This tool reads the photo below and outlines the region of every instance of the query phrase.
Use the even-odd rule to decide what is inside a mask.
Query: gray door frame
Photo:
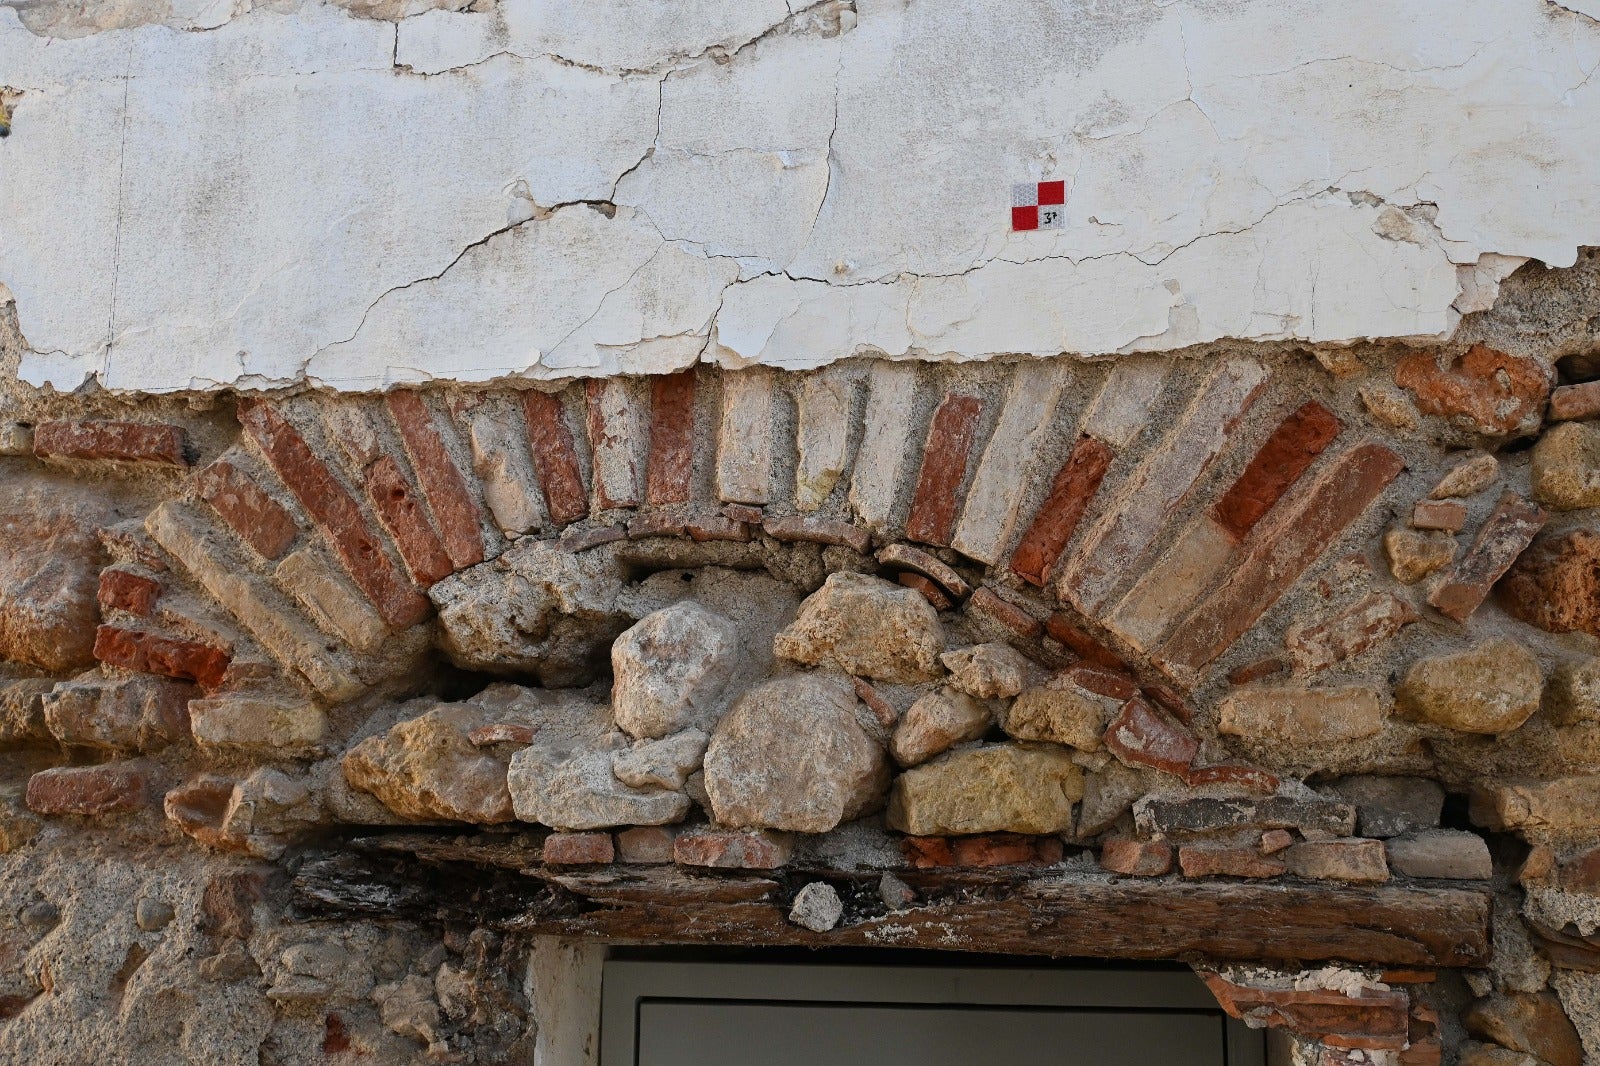
[[[604,962],[602,983],[600,1066],[634,1066],[639,1001],[654,999],[837,1003],[851,1001],[874,1004],[1102,1008],[1215,1012],[1226,1026],[1226,1066],[1267,1066],[1266,1035],[1224,1015],[1211,993],[1193,973],[1175,970],[1107,969],[1038,966],[993,968],[966,966],[849,965],[751,961],[611,960]]]

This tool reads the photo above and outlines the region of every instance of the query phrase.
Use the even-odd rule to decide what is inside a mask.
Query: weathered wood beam
[[[883,946],[1064,957],[1245,961],[1292,965],[1329,960],[1391,966],[1447,967],[1484,965],[1490,956],[1490,898],[1485,891],[1423,883],[1353,886],[1303,882],[1132,880],[1092,872],[1048,873],[1018,869],[971,871],[894,871],[919,894],[916,906],[890,914],[878,898],[876,872],[790,869],[775,872],[695,871],[673,866],[611,866],[589,870],[565,870],[516,861],[530,851],[510,842],[498,851],[477,842],[462,853],[435,840],[409,848],[404,837],[355,842],[349,850],[306,858],[294,880],[297,905],[306,917],[380,916],[470,922],[511,932],[658,944],[746,946]],[[819,879],[832,883],[845,903],[845,919],[832,931],[817,934],[787,921],[788,906],[799,886]]]

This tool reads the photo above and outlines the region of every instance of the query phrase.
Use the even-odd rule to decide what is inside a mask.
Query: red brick
[[[627,530],[619,524],[575,533],[569,533],[558,540],[557,545],[561,550],[574,553],[582,552],[602,545],[627,539]]]
[[[516,723],[495,723],[471,730],[468,734],[468,741],[475,747],[483,747],[503,743],[508,743],[526,747],[534,741],[536,734],[536,728],[524,724]]]
[[[1129,876],[1152,877],[1165,875],[1171,871],[1173,864],[1173,848],[1166,843],[1141,841],[1123,838],[1115,838],[1104,842],[1099,857],[1099,863],[1101,867],[1111,872]]]
[[[651,379],[651,411],[650,446],[646,472],[646,501],[653,505],[687,502],[690,498],[694,458],[693,442],[694,437],[696,375],[693,369],[674,374],[657,376]]]
[[[1240,544],[1241,562],[1227,581],[1205,599],[1180,623],[1162,648],[1158,656],[1181,673],[1196,671],[1213,660],[1251,627],[1405,467],[1399,456],[1379,444],[1366,444],[1348,451],[1295,496],[1293,506],[1278,508]]]
[[[286,552],[298,534],[298,527],[289,512],[264,492],[248,475],[226,460],[218,460],[195,475],[195,490],[248,545],[267,560],[275,560]]]
[[[1410,1030],[1409,995],[1401,990],[1365,990],[1353,996],[1334,990],[1311,988],[1262,988],[1235,982],[1213,972],[1199,972],[1225,1012],[1259,1027],[1280,1028],[1339,1047],[1372,1050],[1397,1050],[1405,1046]]]
[[[954,602],[939,585],[920,573],[909,571],[903,571],[897,575],[898,582],[921,593],[937,611],[948,611],[954,606]]]
[[[1445,417],[1454,424],[1495,436],[1537,429],[1551,385],[1550,370],[1532,358],[1513,356],[1478,344],[1442,368],[1434,352],[1418,352],[1398,362],[1394,374],[1396,383],[1414,394],[1417,408],[1427,414]]]
[[[1465,505],[1457,501],[1449,500],[1438,501],[1424,500],[1415,504],[1410,524],[1413,528],[1421,530],[1437,530],[1455,533],[1462,529],[1466,523],[1467,513]]]
[[[1288,672],[1290,665],[1280,656],[1270,656],[1235,668],[1227,674],[1229,683],[1236,686],[1249,684],[1253,682]]]
[[[146,618],[152,611],[162,592],[162,584],[156,579],[122,567],[112,567],[102,571],[99,578],[98,599],[103,608],[123,611]]]
[[[1557,387],[1551,392],[1548,416],[1553,421],[1594,419],[1600,416],[1600,381],[1592,381],[1579,384]]]
[[[522,395],[532,456],[551,521],[559,527],[569,524],[589,514],[589,498],[584,486],[573,437],[559,395],[528,389]]]
[[[741,831],[708,829],[683,832],[674,841],[673,858],[679,864],[717,868],[774,869],[787,863],[793,851],[793,839],[785,835],[762,830]]]
[[[718,515],[704,515],[688,519],[684,524],[684,531],[696,542],[720,541],[747,542],[753,540],[753,534],[748,524]]]
[[[1184,877],[1194,878],[1220,876],[1259,879],[1278,877],[1286,872],[1286,865],[1279,859],[1263,856],[1253,848],[1215,845],[1191,845],[1179,848],[1178,862]]]
[[[354,581],[391,627],[403,628],[421,620],[431,610],[427,599],[420,594],[382,550],[378,536],[352,496],[314,454],[300,433],[277,411],[263,402],[250,402],[239,407],[239,418],[282,480],[326,536]]]
[[[1581,528],[1538,537],[1529,549],[1521,555],[1499,586],[1501,601],[1512,616],[1550,632],[1583,632],[1600,636],[1600,532]]]
[[[557,832],[547,837],[543,845],[542,858],[546,864],[565,865],[596,864],[612,862],[616,856],[612,835],[604,832],[581,832],[565,833]]]
[[[921,467],[906,526],[907,538],[926,543],[947,547],[952,535],[958,508],[956,495],[965,479],[970,455],[983,409],[982,401],[976,397],[955,394],[946,398],[934,415],[929,430]]]
[[[183,467],[189,466],[186,432],[181,427],[168,424],[154,424],[107,421],[45,421],[35,427],[33,449],[35,456],[71,459],[146,463]]]
[[[48,815],[97,815],[135,810],[143,805],[147,780],[145,771],[134,764],[108,763],[93,766],[52,768],[33,775],[27,782],[25,804],[35,812]]]
[[[1405,626],[1420,620],[1420,615],[1409,602],[1389,592],[1375,592],[1322,622],[1306,627],[1294,627],[1286,634],[1285,644],[1293,660],[1295,671],[1302,675],[1316,673],[1353,658],[1397,635]]]
[[[924,869],[955,866],[955,862],[951,844],[952,838],[908,836],[902,839],[902,850],[908,864],[917,869]]]
[[[1051,836],[1036,836],[1008,833],[997,833],[958,837],[906,837],[903,846],[908,863],[915,868],[961,867],[980,868],[1014,865],[1050,865],[1061,861],[1064,851],[1061,839]]]
[[[1236,541],[1243,538],[1337,436],[1341,428],[1339,420],[1323,405],[1313,401],[1305,404],[1282,422],[1257,452],[1241,475],[1213,507],[1212,515],[1221,527]]]
[[[733,521],[758,525],[762,523],[764,516],[763,508],[739,503],[725,503],[722,508],[723,515]]]
[[[1124,671],[1088,665],[1076,665],[1063,672],[1071,683],[1086,691],[1120,701],[1125,701],[1137,695],[1139,690],[1133,678]]]
[[[1191,732],[1165,712],[1152,706],[1142,698],[1135,697],[1126,702],[1103,736],[1107,748],[1123,762],[1153,768],[1182,777],[1188,770],[1199,748],[1198,740]]]
[[[216,689],[223,681],[231,656],[224,650],[207,644],[109,625],[102,625],[97,628],[94,652],[98,661],[133,671],[186,680],[193,680],[208,689]]]
[[[1428,602],[1446,616],[1464,622],[1482,603],[1495,583],[1509,570],[1546,522],[1547,516],[1543,509],[1513,492],[1506,492],[1478,534],[1472,547],[1430,596]]]
[[[848,547],[860,554],[865,554],[870,549],[871,535],[866,529],[845,521],[808,517],[789,516],[776,518],[766,518],[762,524],[763,530],[775,539],[782,541],[795,541],[828,544]]]
[[[1036,585],[1043,586],[1061,554],[1070,540],[1087,507],[1097,492],[1115,454],[1109,446],[1093,437],[1083,436],[1078,440],[1072,452],[1055,477],[1050,490],[1033,521],[1012,555],[1010,566],[1015,574]]]
[[[432,415],[420,394],[409,389],[388,392],[386,399],[390,413],[398,429],[422,491],[440,532],[445,549],[455,569],[462,569],[482,562],[485,556],[481,527],[483,516],[478,503],[469,490],[466,479],[450,455]]]
[[[1197,788],[1212,785],[1226,785],[1242,788],[1248,791],[1268,795],[1276,793],[1281,783],[1277,776],[1258,768],[1232,764],[1220,764],[1203,767],[1191,767],[1184,776],[1185,784]]]
[[[898,721],[899,715],[896,709],[890,704],[867,682],[859,678],[851,677],[857,697],[866,705],[883,728],[892,729]]]
[[[1021,607],[1009,601],[989,586],[983,586],[976,590],[968,600],[964,608],[967,613],[987,618],[1025,639],[1035,639],[1042,635],[1044,628],[1043,623]]]
[[[1115,652],[1082,628],[1065,612],[1056,612],[1049,616],[1044,623],[1046,633],[1080,658],[1089,663],[1118,670],[1126,669],[1125,661]]]
[[[389,533],[414,580],[426,588],[454,572],[453,562],[397,462],[391,456],[383,455],[366,469],[364,476],[366,490],[380,521]]]

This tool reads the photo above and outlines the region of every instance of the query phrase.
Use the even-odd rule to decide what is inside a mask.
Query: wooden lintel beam
[[[877,874],[863,871],[700,872],[673,866],[611,866],[589,870],[554,869],[451,860],[432,847],[426,860],[390,845],[309,857],[295,878],[296,903],[307,917],[381,916],[468,922],[520,933],[659,944],[743,946],[896,947],[1063,957],[1208,960],[1296,965],[1324,961],[1415,967],[1480,967],[1490,959],[1490,897],[1485,890],[1420,883],[1356,886],[1301,882],[1137,880],[1083,872],[1041,874],[1015,868],[998,871],[894,871],[919,893],[914,907],[889,914],[877,895]],[[831,882],[845,901],[845,919],[832,931],[817,934],[787,921],[788,904],[800,886],[816,879]]]

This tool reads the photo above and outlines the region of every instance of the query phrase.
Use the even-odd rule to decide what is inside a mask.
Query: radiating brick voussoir
[[[383,455],[370,465],[364,473],[365,486],[373,507],[415,580],[426,589],[453,572],[455,568],[437,532],[425,513],[403,471],[391,456]]]
[[[634,383],[618,378],[596,378],[585,381],[585,421],[592,459],[595,507],[602,510],[637,506],[640,502],[639,454],[643,433],[641,412]]]
[[[379,537],[351,494],[315,454],[302,435],[277,410],[262,401],[241,405],[238,417],[283,482],[326,537],[354,581],[391,627],[404,628],[425,618],[432,606],[383,551]]]
[[[44,421],[34,429],[33,450],[36,457],[93,461],[107,461],[185,467],[190,465],[187,436],[183,428],[176,425],[109,421]]]
[[[558,394],[529,390],[522,394],[531,452],[549,515],[554,525],[565,526],[589,514],[589,498],[585,488],[572,433],[567,423],[562,400]]]
[[[907,538],[925,543],[947,547],[952,536],[959,502],[956,496],[965,478],[983,407],[980,398],[953,393],[945,399],[933,417],[923,454],[922,463],[906,526]]]
[[[1115,455],[1110,446],[1096,438],[1085,435],[1080,438],[1056,475],[1049,492],[1011,558],[1010,567],[1017,575],[1038,586],[1045,585],[1056,562],[1073,535],[1085,511],[1097,492]]]
[[[462,569],[480,563],[485,557],[482,529],[484,518],[480,505],[470,490],[466,478],[451,456],[438,425],[422,396],[415,391],[402,389],[389,392],[386,397],[387,406],[400,435],[427,504],[433,516],[445,549],[455,569]]]
[[[296,522],[288,511],[274,500],[247,474],[232,462],[222,458],[197,473],[194,483],[196,494],[210,505],[227,524],[254,550],[267,560],[275,560],[286,552],[299,532]]]
[[[1311,465],[1340,432],[1341,424],[1331,411],[1316,401],[1309,401],[1285,419],[1256,453],[1244,471],[1212,508],[1213,518],[1236,540],[1242,539]]]
[[[689,502],[694,469],[694,449],[696,372],[691,369],[672,374],[651,378],[651,399],[650,444],[646,472],[646,501],[653,506]]]
[[[1188,614],[1158,651],[1157,661],[1181,680],[1192,680],[1192,674],[1216,658],[1259,619],[1363,512],[1404,468],[1404,461],[1390,449],[1374,442],[1354,447],[1324,467],[1318,476],[1298,483],[1288,498],[1253,529],[1238,550],[1239,563],[1231,575]]]

